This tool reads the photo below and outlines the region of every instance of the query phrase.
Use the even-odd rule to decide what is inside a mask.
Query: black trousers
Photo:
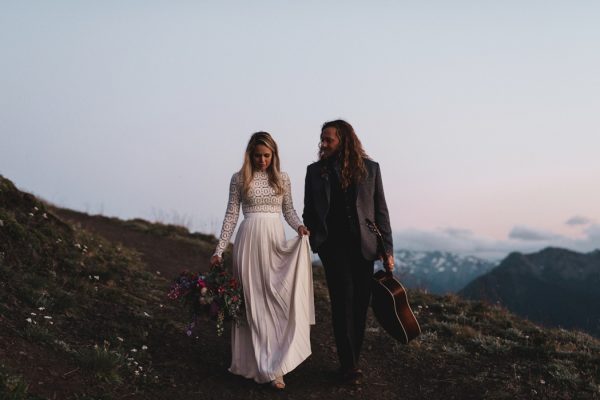
[[[358,241],[350,240],[343,243],[326,241],[319,249],[318,254],[324,266],[331,304],[333,327],[338,355],[343,372],[358,367],[358,361],[364,337],[366,317],[371,295],[371,280],[373,273],[373,261],[365,260],[362,255]]]

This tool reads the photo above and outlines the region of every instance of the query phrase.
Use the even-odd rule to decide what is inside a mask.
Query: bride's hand
[[[298,226],[298,231],[299,235],[303,236],[306,235],[310,235],[310,233],[306,226],[302,225],[299,228]]]
[[[215,255],[212,256],[210,260],[210,266],[213,267],[222,263],[222,257],[219,256],[215,254]]]

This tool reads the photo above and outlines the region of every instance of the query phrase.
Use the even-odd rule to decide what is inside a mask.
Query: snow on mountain
[[[470,282],[477,277],[486,273],[496,266],[496,263],[472,256],[467,256],[441,251],[424,251],[396,250],[395,255],[396,268],[395,273],[405,287],[423,289],[433,293],[442,294],[450,292],[457,292]]]

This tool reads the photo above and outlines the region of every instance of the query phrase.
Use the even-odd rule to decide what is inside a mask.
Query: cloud
[[[574,216],[567,220],[566,223],[568,225],[574,226],[581,225],[587,225],[591,223],[592,221],[591,219],[583,216]]]
[[[561,238],[561,236],[548,231],[545,231],[537,229],[524,226],[516,226],[512,228],[509,234],[509,238],[512,239],[528,241],[545,241],[557,239]]]
[[[465,237],[472,236],[472,232],[466,229],[450,228],[446,228],[441,231],[443,232],[450,236],[455,237]]]
[[[434,231],[427,231],[411,229],[395,232],[394,237],[394,248],[418,251],[446,251],[459,254],[468,255],[472,255],[486,259],[497,261],[503,258],[512,251],[519,250],[523,250],[512,245],[505,241],[500,241],[490,238],[482,236],[478,236],[469,230],[453,228],[447,228]]]
[[[583,236],[579,238],[570,238],[541,230],[520,226],[513,228],[508,238],[503,240],[495,239],[475,234],[469,230],[458,228],[446,228],[433,231],[428,231],[413,229],[398,231],[394,233],[394,248],[420,251],[446,251],[459,254],[475,256],[494,261],[499,261],[512,252],[531,253],[539,251],[547,247],[559,247],[585,253],[600,248],[600,224],[592,224],[583,230]]]

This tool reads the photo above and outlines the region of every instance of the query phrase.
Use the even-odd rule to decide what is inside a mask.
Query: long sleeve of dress
[[[294,208],[293,203],[291,189],[291,183],[289,177],[286,173],[282,173],[282,177],[284,185],[283,199],[282,204],[282,212],[287,223],[296,231],[297,231],[300,226],[303,225]]]
[[[241,189],[239,173],[235,173],[232,177],[230,182],[229,199],[222,227],[219,241],[214,254],[221,257],[227,246],[238,222],[241,200]]]

